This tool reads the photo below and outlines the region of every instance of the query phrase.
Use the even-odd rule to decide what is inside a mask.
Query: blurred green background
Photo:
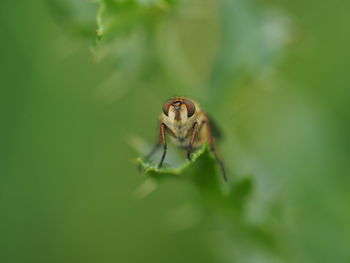
[[[350,262],[350,184],[349,57],[350,35],[348,31],[350,1],[204,0],[101,0],[96,2],[80,0],[49,1],[8,1],[0,8],[1,34],[1,75],[0,250],[0,261],[5,263],[22,262],[227,262],[251,263],[272,262]],[[253,189],[238,220],[230,220],[198,197],[197,188],[183,180],[164,180],[152,194],[142,199],[135,197],[135,191],[145,180],[146,176],[137,172],[133,159],[139,154],[129,143],[138,136],[150,142],[155,140],[157,119],[163,102],[174,95],[187,95],[199,101],[215,118],[224,132],[225,138],[219,148],[229,170],[230,182],[249,176],[254,181]]]

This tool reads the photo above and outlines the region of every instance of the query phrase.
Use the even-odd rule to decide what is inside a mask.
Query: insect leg
[[[163,122],[160,127],[160,133],[163,146],[163,155],[162,155],[160,163],[159,162],[158,168],[161,168],[162,165],[167,151],[167,146],[165,134],[166,128],[166,126]]]
[[[198,133],[198,124],[199,123],[195,122],[193,128],[193,130],[192,134],[188,148],[187,155],[188,160],[192,161],[191,160],[191,154],[193,150],[193,148],[192,147]]]
[[[210,150],[214,156],[217,162],[219,163],[225,182],[227,182],[227,178],[225,168],[223,162],[220,157],[219,157],[217,153],[214,139],[212,136],[209,124],[206,120],[205,124],[207,131],[208,137],[208,141],[210,148]]]

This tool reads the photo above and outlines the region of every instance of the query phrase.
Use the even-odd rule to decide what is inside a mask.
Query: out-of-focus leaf
[[[53,16],[58,24],[61,25],[64,31],[73,35],[86,37],[91,38],[94,34],[96,27],[96,15],[98,7],[96,3],[86,0],[46,0],[47,5]]]
[[[223,33],[218,54],[213,69],[210,81],[210,97],[219,100],[223,98],[227,89],[232,88],[235,83],[241,75],[261,75],[271,71],[274,65],[278,62],[284,48],[290,37],[290,23],[286,15],[278,10],[259,10],[259,8],[253,1],[241,0],[229,1],[231,0],[222,1],[220,9],[222,15],[220,16]]]

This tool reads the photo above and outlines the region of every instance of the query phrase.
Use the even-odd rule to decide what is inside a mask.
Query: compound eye
[[[195,106],[192,101],[185,99],[184,98],[183,102],[185,105],[187,109],[187,113],[188,117],[189,117],[193,116],[196,110]]]
[[[172,105],[172,100],[168,100],[165,104],[164,102],[163,108],[163,112],[167,117],[168,115],[170,106]]]

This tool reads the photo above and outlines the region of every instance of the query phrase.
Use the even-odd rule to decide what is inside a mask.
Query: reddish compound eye
[[[172,104],[173,100],[168,100],[165,104],[164,102],[163,108],[163,112],[167,117],[168,115],[169,109]]]
[[[188,117],[189,117],[193,116],[196,110],[195,106],[192,101],[188,100],[189,99],[184,99],[183,102],[185,105],[187,109],[187,113]]]

